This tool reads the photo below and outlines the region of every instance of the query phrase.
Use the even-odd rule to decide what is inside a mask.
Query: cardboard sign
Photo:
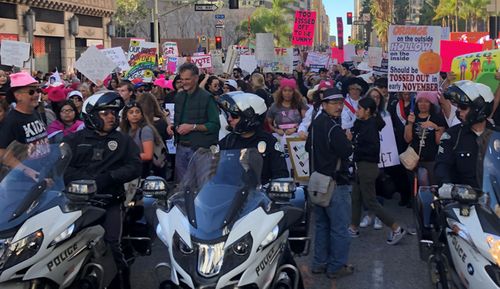
[[[187,59],[192,63],[193,63],[199,68],[212,68],[212,60],[211,55],[207,54],[203,55],[195,56],[193,56]]]
[[[298,48],[294,48],[293,51],[293,64],[294,68],[296,67],[302,62],[300,50]]]
[[[219,75],[223,74],[223,63],[221,54],[217,53],[213,54],[211,50],[212,66],[213,72],[215,75]]]
[[[87,49],[75,63],[75,68],[79,71],[86,77],[96,84],[100,81],[103,81],[108,75],[112,73],[116,66],[114,62],[112,61],[99,50],[94,46],[92,46]]]
[[[489,51],[484,51],[458,56],[453,59],[451,69],[456,75],[458,80],[470,80],[485,84],[491,88],[494,93],[498,86],[498,80],[495,79],[495,73],[500,69],[500,50],[491,50]]]
[[[390,92],[438,91],[439,82],[440,62],[439,48],[441,33],[441,27],[435,26],[405,26],[391,25],[389,28],[389,76],[388,88]]]
[[[297,10],[295,14],[295,19],[292,40],[292,45],[311,46],[313,45],[314,34],[315,30],[316,18],[316,11],[303,11]]]
[[[324,67],[328,66],[328,64],[330,60],[330,56],[327,54],[325,54],[317,52],[309,52],[306,60],[305,65],[310,67],[313,65],[321,65]]]
[[[165,63],[166,70],[170,73],[175,74],[177,70],[178,57],[168,57],[168,58]]]
[[[251,73],[257,68],[257,61],[255,57],[255,55],[240,55],[240,63],[239,67],[244,71]]]
[[[344,54],[343,50],[342,50],[337,47],[333,47],[331,50],[331,57],[335,65],[336,64],[340,64],[344,62]]]
[[[179,56],[178,54],[178,50],[177,43],[175,42],[167,42],[169,41],[162,43],[162,54],[164,59],[166,59],[169,57],[175,57]]]
[[[1,64],[4,65],[17,66],[15,67],[24,68],[24,63],[30,61],[30,50],[31,46],[30,43],[21,42],[8,40],[1,40],[0,49],[0,54]]]
[[[440,44],[442,64],[441,71],[447,72],[451,72],[451,67],[452,61],[454,57],[466,54],[482,51],[482,44],[460,42],[458,41],[453,41],[441,40],[441,44]]]
[[[380,140],[380,161],[378,165],[379,168],[394,166],[400,164],[399,155],[395,138],[393,126],[391,116],[388,114],[383,117],[385,125],[383,129],[379,132]]]
[[[256,49],[255,54],[257,61],[273,61],[274,57],[274,37],[272,33],[256,33]]]
[[[264,61],[260,62],[262,68],[264,73],[269,73],[267,72],[273,73],[280,72],[289,74],[293,73],[293,48],[274,48],[274,59],[271,61]]]
[[[357,56],[356,52],[355,45],[351,44],[347,44],[343,46],[344,56],[344,61],[351,61],[355,60],[352,58]]]
[[[293,170],[294,175],[293,176],[296,181],[307,181],[309,178],[309,157],[308,153],[305,148],[306,141],[299,138],[286,138],[289,156]]]
[[[122,48],[120,47],[112,47],[114,48],[102,49],[101,51],[104,55],[108,57],[120,70],[121,71],[126,71],[130,69],[127,58],[126,57]]]
[[[382,60],[382,52],[383,52],[381,47],[369,47],[368,53],[368,66],[371,67],[377,67],[381,66]]]
[[[383,58],[381,62],[381,66],[375,66],[373,67],[373,71],[374,75],[379,76],[384,76],[386,77],[388,73],[388,60],[387,58]]]
[[[126,76],[130,80],[138,78],[142,79],[143,82],[152,82],[153,72],[156,66],[155,62],[156,60],[156,44],[152,42],[136,41],[130,41],[130,44],[128,54],[128,60],[130,67],[131,67]]]

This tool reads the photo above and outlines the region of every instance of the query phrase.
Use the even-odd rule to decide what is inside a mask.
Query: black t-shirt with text
[[[420,157],[420,161],[434,161],[438,150],[438,144],[436,143],[436,139],[435,130],[431,128],[425,129],[420,125],[428,120],[434,123],[439,127],[447,127],[446,122],[442,114],[431,114],[430,118],[421,118],[416,115],[415,122],[413,128],[413,138],[411,144],[415,152],[419,153],[419,147],[421,139],[423,139],[422,147]]]

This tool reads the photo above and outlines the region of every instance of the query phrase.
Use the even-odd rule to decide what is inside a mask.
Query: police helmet
[[[94,94],[87,99],[85,101],[82,108],[82,114],[85,125],[87,128],[98,131],[102,131],[104,124],[103,120],[99,117],[99,111],[101,111],[109,109],[114,110],[116,114],[124,107],[124,101],[120,95],[116,92],[112,91],[101,91],[95,94]],[[112,129],[112,130],[116,129],[119,124],[119,119],[117,114],[116,116],[115,124]]]
[[[257,95],[251,93],[237,92],[229,92],[231,93],[224,94],[219,97],[217,101],[220,107],[227,113],[240,119],[235,128],[228,126],[228,130],[238,134],[254,131],[262,125],[267,109],[265,102],[262,98]]]
[[[464,106],[471,109],[463,123],[469,125],[485,121],[492,111],[494,96],[490,88],[483,84],[466,80],[456,82],[448,88],[448,89],[444,94],[445,98],[458,106]]]

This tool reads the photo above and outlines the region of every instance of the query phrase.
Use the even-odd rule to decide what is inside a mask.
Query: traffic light
[[[347,23],[348,25],[352,25],[352,12],[347,12]]]
[[[229,9],[239,9],[239,0],[229,0]]]
[[[348,36],[348,42],[349,44],[352,40],[352,37],[350,36]]]
[[[216,49],[220,50],[221,48],[222,50],[222,37],[220,36],[216,36],[215,39],[215,45]]]

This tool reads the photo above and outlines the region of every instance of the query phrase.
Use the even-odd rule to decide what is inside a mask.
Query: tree
[[[393,0],[373,0],[371,7],[371,14],[373,17],[374,29],[377,35],[381,45],[387,51],[388,39],[388,31],[389,27],[393,22]]]
[[[146,7],[145,0],[116,0],[117,10],[113,18],[116,23],[118,32],[122,32],[120,36],[128,37],[129,36],[133,36],[134,29],[137,23],[141,22],[146,18],[148,14],[148,10]]]
[[[436,15],[436,9],[439,4],[440,0],[425,0],[420,11],[419,25],[441,25],[440,21],[438,20],[433,20]]]
[[[394,0],[394,5],[395,9],[394,14],[394,20],[395,24],[401,25],[405,25],[407,19],[409,15],[409,0]]]
[[[443,24],[446,23],[446,27],[447,26],[452,28],[455,27],[455,22],[456,2],[458,0],[441,0],[436,8],[436,14],[433,20],[441,20]]]
[[[462,8],[463,12],[461,14],[462,18],[466,20],[466,21],[470,20],[471,31],[478,31],[478,25],[479,21],[486,21],[487,13],[487,6],[490,2],[490,0],[467,0],[463,2]]]
[[[290,23],[293,18],[294,10],[288,7],[290,4],[294,3],[294,0],[272,0],[272,8],[269,9],[262,7],[257,8],[251,16],[250,19],[250,24],[248,23],[248,19],[242,21],[236,30],[241,32],[243,34],[238,39],[249,41],[249,38],[254,37],[256,33],[272,33],[274,36],[275,47],[287,47],[291,45],[290,38],[291,40],[291,28]],[[250,26],[250,35],[247,35],[249,26]]]

